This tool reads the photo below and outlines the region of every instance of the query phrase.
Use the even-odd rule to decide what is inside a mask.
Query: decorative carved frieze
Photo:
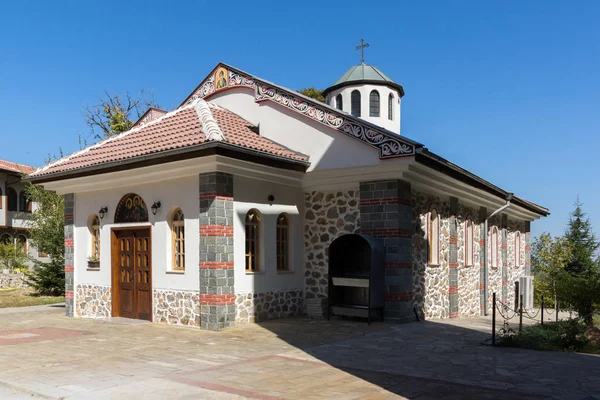
[[[208,77],[188,99],[188,104],[199,98],[203,98],[219,91],[235,87],[244,87],[254,89],[255,101],[271,101],[294,111],[378,149],[382,159],[396,157],[415,155],[415,146],[411,143],[406,142],[394,134],[389,133],[383,129],[378,129],[370,124],[361,122],[359,119],[351,117],[322,103],[309,100],[295,93],[255,79],[243,73],[225,67],[221,65]]]

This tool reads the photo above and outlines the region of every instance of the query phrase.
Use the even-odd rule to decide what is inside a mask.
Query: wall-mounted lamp
[[[158,202],[154,202],[151,207],[151,208],[153,215],[156,215],[158,211],[158,210],[161,206],[161,202],[159,200]]]
[[[267,198],[268,202],[271,204],[273,203],[275,199],[274,195],[270,194]]]
[[[106,207],[102,207],[98,212],[100,219],[103,219],[108,210],[109,209],[105,206]]]

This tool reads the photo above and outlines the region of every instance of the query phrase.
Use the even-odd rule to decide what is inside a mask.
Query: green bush
[[[505,327],[501,331],[499,345],[506,347],[514,347],[538,350],[561,351],[573,351],[580,352],[589,350],[590,342],[586,334],[586,325],[580,321],[570,320],[572,321],[562,321],[540,325],[529,326],[525,327],[519,332],[513,330]]]

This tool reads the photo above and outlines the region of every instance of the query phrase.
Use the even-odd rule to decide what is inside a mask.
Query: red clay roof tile
[[[175,149],[197,145],[207,142],[206,137],[194,106],[188,105],[180,108],[144,125],[105,140],[39,169],[30,175],[34,177],[79,169]],[[226,109],[207,102],[214,118],[222,132],[227,143],[299,161],[307,161],[308,157],[288,149],[256,133],[252,124]]]
[[[27,165],[19,164],[13,162],[2,160],[0,160],[0,170],[2,170],[20,173],[28,174],[36,170],[36,168]]]

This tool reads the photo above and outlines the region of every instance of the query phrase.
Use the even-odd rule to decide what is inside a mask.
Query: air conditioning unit
[[[533,276],[524,276],[519,278],[519,299],[522,295],[523,303],[523,309],[530,309],[534,307],[534,280]]]

